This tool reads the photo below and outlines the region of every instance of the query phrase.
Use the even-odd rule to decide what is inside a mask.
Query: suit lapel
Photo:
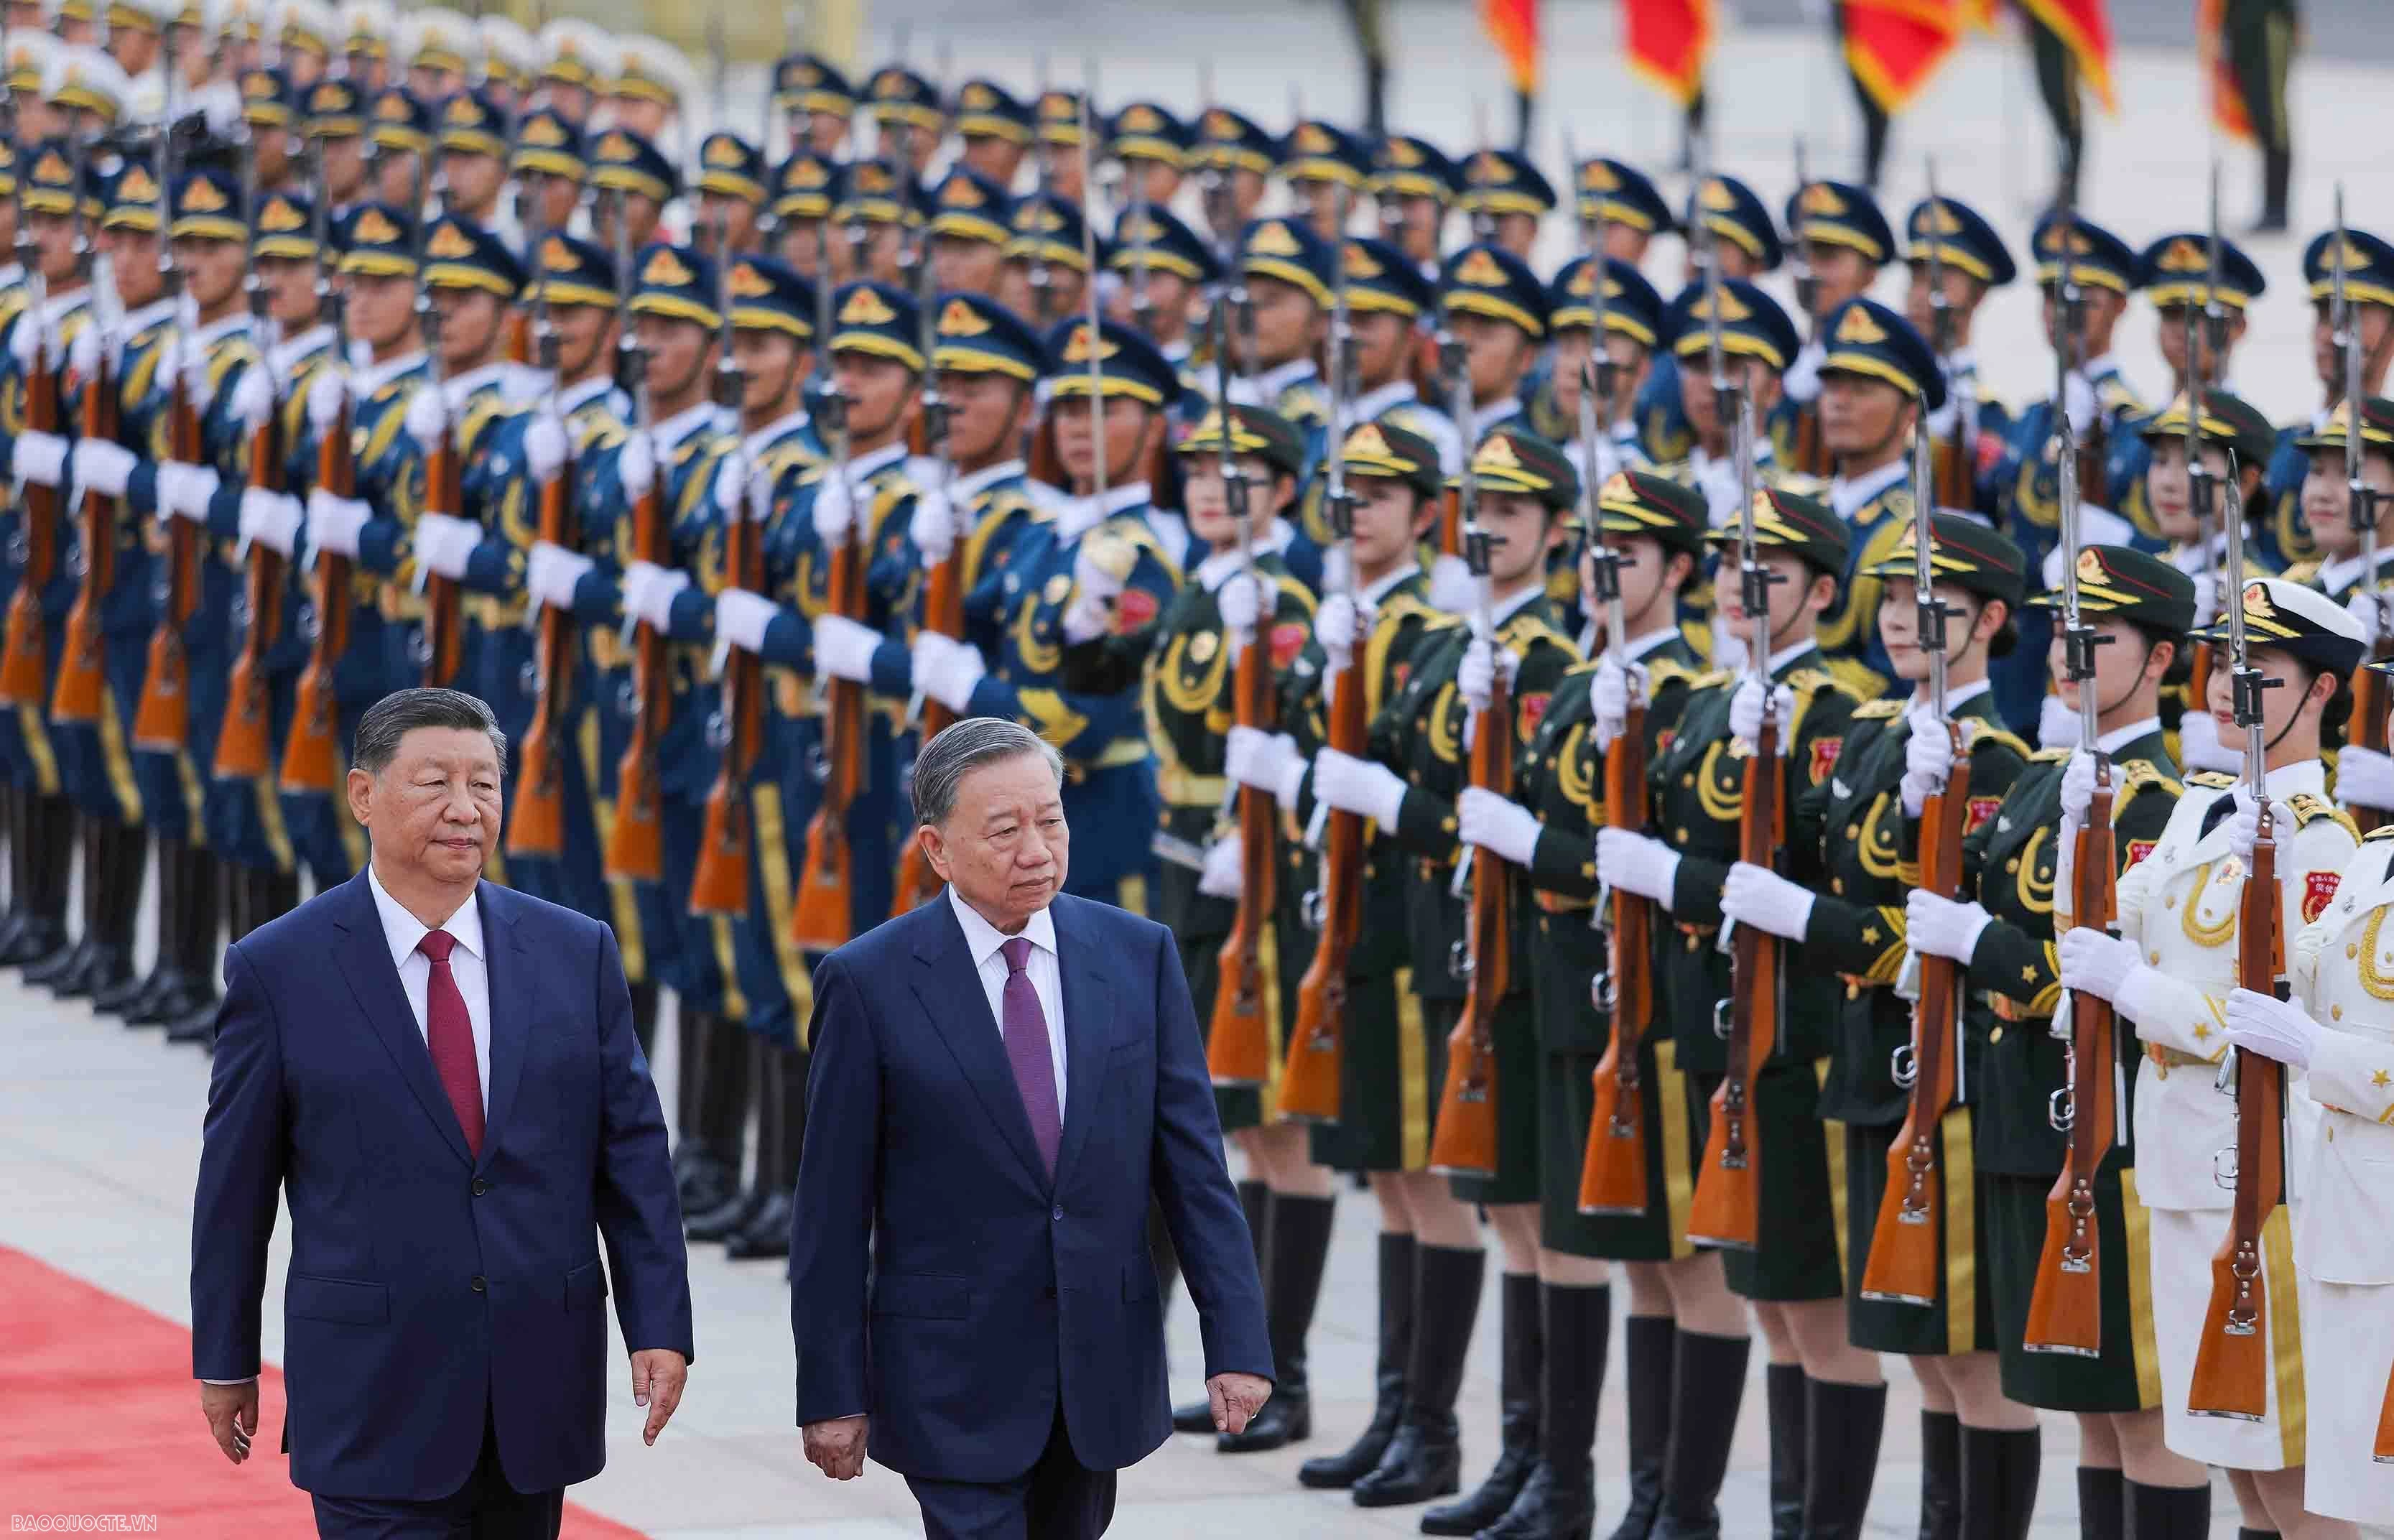
[[[997,1129],[1044,1192],[1048,1182],[1006,1052],[998,1023],[993,1017],[961,928],[950,902],[943,896],[924,917],[924,934],[917,939],[913,989],[929,1023],[949,1049]]]
[[[490,1074],[482,1159],[486,1162],[498,1143],[503,1125],[520,1082],[533,1010],[533,994],[529,974],[531,953],[516,930],[514,906],[501,891],[486,881],[477,888],[483,934],[489,997]]]
[[[417,1026],[398,977],[365,871],[348,882],[345,901],[334,916],[344,935],[336,948],[336,962],[357,1003],[426,1112],[462,1162],[471,1160],[463,1131],[436,1073],[422,1031]]]
[[[1089,1124],[1100,1115],[1099,1096],[1109,1045],[1101,1029],[1112,1019],[1110,985],[1100,966],[1100,944],[1084,927],[1085,911],[1080,901],[1059,895],[1050,907],[1058,941],[1066,1051],[1067,1096],[1057,1167],[1058,1186],[1061,1185],[1085,1139]]]

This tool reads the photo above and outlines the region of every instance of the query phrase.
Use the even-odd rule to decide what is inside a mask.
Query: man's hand
[[[844,1481],[860,1476],[865,1458],[867,1436],[867,1416],[862,1414],[807,1425],[801,1430],[806,1457],[832,1480]],[[1218,1400],[1216,1414],[1218,1421],[1220,1415]]]
[[[1262,1377],[1241,1373],[1228,1373],[1212,1376],[1206,1381],[1213,1421],[1218,1431],[1236,1434],[1243,1431],[1252,1418],[1260,1411],[1271,1395],[1271,1383]]]
[[[687,1360],[676,1350],[662,1349],[634,1350],[631,1357],[633,1396],[636,1405],[649,1409],[643,1434],[644,1443],[652,1446],[677,1407],[687,1379]]]
[[[216,1441],[229,1461],[237,1465],[247,1460],[258,1421],[259,1382],[254,1379],[236,1385],[201,1384],[201,1407]]]

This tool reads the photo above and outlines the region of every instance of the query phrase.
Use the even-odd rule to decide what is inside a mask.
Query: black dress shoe
[[[213,1012],[218,1002],[217,992],[203,978],[178,968],[172,971],[163,988],[146,1003],[138,1016],[126,1018],[129,1025],[143,1025],[169,1023],[197,1012]]]
[[[1306,1388],[1285,1388],[1276,1385],[1269,1401],[1240,1433],[1221,1432],[1217,1437],[1217,1452],[1227,1454],[1266,1452],[1310,1438],[1309,1393]]]
[[[702,1146],[690,1162],[680,1184],[680,1203],[685,1213],[704,1213],[732,1200],[740,1191],[739,1175],[722,1156]]]
[[[50,916],[28,915],[23,924],[0,950],[0,967],[27,967],[50,957],[66,945],[63,928],[60,922]]]
[[[691,1217],[684,1225],[686,1238],[695,1244],[718,1244],[724,1242],[744,1226],[764,1195],[754,1188],[736,1192],[726,1203]]]
[[[95,1013],[125,1019],[130,1025],[145,1001],[153,996],[164,970],[163,967],[146,975],[136,972],[118,983],[95,993],[91,999]]]
[[[26,965],[22,975],[23,982],[48,988],[85,964],[90,944],[83,940],[65,941],[62,933],[53,951]]]
[[[212,1003],[204,1008],[189,1013],[167,1023],[165,1040],[172,1044],[199,1043],[213,1046],[216,1034],[217,1006]]]
[[[95,997],[102,992],[138,983],[138,977],[128,948],[104,942],[93,947],[87,965],[73,980],[71,987],[62,986],[58,993],[61,998]]]
[[[1544,1351],[1539,1283],[1534,1274],[1505,1274],[1501,1282],[1500,1454],[1480,1484],[1456,1502],[1428,1510],[1422,1518],[1422,1533],[1440,1535],[1474,1536],[1506,1514],[1536,1466],[1540,1445],[1541,1367]]]
[[[726,1240],[726,1255],[729,1259],[741,1260],[786,1257],[789,1248],[794,1197],[790,1191],[778,1191],[769,1193],[752,1214],[746,1225]]]

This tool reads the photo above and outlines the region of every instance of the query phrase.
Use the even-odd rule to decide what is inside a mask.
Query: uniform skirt
[[[1348,1172],[1400,1172],[1427,1170],[1433,1121],[1444,1074],[1444,1044],[1433,1033],[1407,967],[1387,975],[1348,977],[1348,1019],[1342,1037],[1340,1106],[1335,1121],[1317,1124],[1310,1130],[1311,1158],[1319,1164]]]
[[[1532,997],[1525,993],[1507,995],[1497,1006],[1494,1023],[1497,1147],[1496,1170],[1492,1176],[1451,1177],[1453,1194],[1463,1203],[1489,1205],[1530,1204],[1539,1201],[1541,1097],[1538,1082],[1542,1068]],[[1448,1033],[1461,1019],[1465,1001],[1440,1000],[1427,1005],[1440,1023],[1435,1039],[1442,1056]]]
[[[1759,1163],[1756,1247],[1722,1249],[1724,1279],[1731,1291],[1747,1299],[1769,1302],[1796,1302],[1838,1298],[1844,1291],[1843,1255],[1848,1202],[1847,1147],[1840,1125],[1822,1121],[1817,1112],[1819,1089],[1828,1060],[1789,1060],[1768,1064],[1751,1090]],[[1699,1076],[1709,1125],[1710,1099],[1721,1077]]]
[[[2193,1371],[2210,1304],[2213,1257],[2231,1220],[2229,1210],[2150,1209],[2151,1292],[2162,1380],[2165,1444],[2186,1457],[2232,1469],[2277,1470],[2305,1464],[2306,1399],[2299,1303],[2292,1244],[2292,1209],[2282,1205],[2270,1216],[2262,1233],[2270,1371],[2265,1416],[2257,1422],[2217,1416],[2196,1416],[2188,1410]],[[2374,1405],[2368,1429],[2374,1434]]]
[[[2150,1214],[2136,1194],[2134,1169],[2106,1163],[2094,1182],[2100,1300],[2099,1356],[2028,1350],[2024,1340],[2047,1231],[2047,1199],[2054,1182],[2045,1177],[1993,1175],[1983,1178],[1985,1251],[1997,1327],[1997,1343],[2004,1394],[2029,1406],[2077,1413],[2125,1413],[2151,1409],[2162,1404],[2162,1382],[2151,1294]]]
[[[1636,1214],[1583,1214],[1578,1200],[1594,1110],[1593,1073],[1602,1055],[1580,1051],[1548,1052],[1541,1089],[1541,1243],[1568,1255],[1624,1261],[1667,1262],[1692,1254],[1686,1229],[1695,1165],[1704,1142],[1706,1108],[1695,1081],[1677,1069],[1677,1044],[1649,1035],[1639,1051],[1646,1188],[1644,1210]]]
[[[2304,1505],[2310,1512],[2371,1524],[2385,1524],[2394,1513],[2394,1464],[2375,1464],[2372,1453],[2390,1376],[2394,1376],[2394,1284],[2343,1284],[2316,1281],[2306,1274],[2299,1277],[2302,1319],[2308,1363],[2317,1367],[2308,1389],[2311,1408],[2317,1412],[2308,1432]]]
[[[1973,1160],[1970,1112],[1966,1106],[1950,1111],[1941,1125],[1939,1168],[1943,1216],[1935,1297],[1927,1303],[1866,1298],[1861,1293],[1887,1181],[1891,1148],[1901,1128],[1895,1126],[1847,1126],[1847,1291],[1849,1339],[1860,1349],[1917,1356],[1946,1356],[1994,1349],[1993,1305],[1985,1286],[1983,1185]]]

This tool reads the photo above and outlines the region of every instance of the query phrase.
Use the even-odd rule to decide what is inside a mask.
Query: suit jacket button
[[[1052,1208],[1051,1218],[1059,1221],[1064,1218],[1064,1210],[1059,1204]]]
[[[474,1275],[470,1282],[470,1287],[473,1292],[480,1293],[486,1292],[486,1281],[482,1275]]]
[[[488,1182],[482,1178],[477,1178],[471,1181],[471,1194],[478,1197],[485,1194],[488,1190]]]

